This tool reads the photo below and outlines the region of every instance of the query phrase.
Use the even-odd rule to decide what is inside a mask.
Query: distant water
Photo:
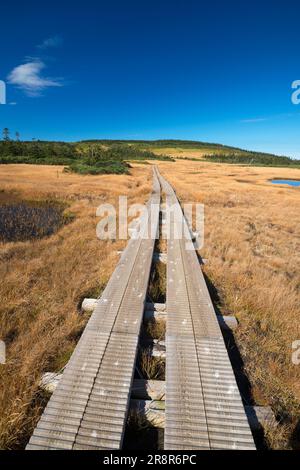
[[[289,185],[295,187],[299,187],[300,185],[300,181],[292,180],[288,180],[282,179],[284,180],[276,180],[278,179],[270,181],[274,184],[284,184]]]

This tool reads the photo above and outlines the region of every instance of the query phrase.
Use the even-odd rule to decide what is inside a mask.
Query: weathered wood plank
[[[58,449],[121,449],[130,397],[138,343],[154,249],[155,239],[147,236],[150,217],[155,226],[155,233],[158,233],[160,188],[154,171],[154,189],[148,206],[149,210],[140,220],[142,229],[140,238],[130,240],[113,274],[100,299],[85,299],[81,308],[93,312],[82,336],[62,376],[55,384],[53,394],[30,440],[28,448]]]
[[[255,448],[254,443],[221,332],[219,322],[228,327],[225,320],[216,316],[192,241],[198,235],[189,230],[174,191],[164,178],[160,177],[161,186],[166,195],[166,209],[176,208],[166,217],[170,221],[167,258],[167,296],[166,361],[166,405],[165,428],[165,449],[230,449]],[[186,228],[182,236],[178,235],[182,233],[182,227]],[[187,431],[187,423],[192,431]]]

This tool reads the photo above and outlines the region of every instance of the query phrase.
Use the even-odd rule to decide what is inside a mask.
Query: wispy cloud
[[[245,123],[252,123],[263,122],[268,120],[268,118],[253,118],[251,119],[245,119],[240,121],[240,122]]]
[[[7,77],[8,83],[14,85],[25,92],[29,96],[40,96],[44,90],[50,87],[58,87],[62,86],[62,83],[56,79],[43,76],[42,73],[43,69],[47,66],[39,59],[35,59],[20,65],[14,68]]]
[[[268,121],[276,119],[290,118],[295,116],[297,114],[295,113],[278,113],[280,114],[275,114],[267,116],[254,118],[240,120],[241,123],[255,123]]]
[[[56,35],[46,39],[40,44],[36,47],[43,50],[44,49],[59,47],[63,43],[63,39],[62,36],[58,35]]]

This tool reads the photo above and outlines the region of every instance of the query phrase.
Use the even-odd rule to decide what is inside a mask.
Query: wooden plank
[[[193,234],[188,230],[177,198],[172,188],[166,180],[159,175],[162,188],[166,195],[167,210],[173,207],[176,211],[166,216],[170,222],[167,258],[167,296],[166,361],[166,399],[165,450],[206,449],[255,449],[254,443],[221,332],[219,324],[192,241]],[[182,226],[186,228],[183,236],[179,235]]]
[[[156,234],[158,232],[160,189],[157,177],[154,171],[154,190],[148,205],[149,212],[141,219],[142,230],[139,238],[130,240],[113,274],[100,299],[95,302],[89,299],[83,307],[94,310],[79,342],[31,438],[27,448],[52,449],[120,449],[122,445],[124,430],[128,409],[138,343],[154,249],[155,239],[146,236],[148,232],[148,222],[152,219]]]
[[[165,381],[152,381],[136,380],[130,403],[130,409],[134,411],[138,411],[140,415],[146,417],[153,427],[165,428],[165,401],[159,397],[165,395]],[[278,425],[273,410],[268,406],[253,406],[245,405],[245,413],[249,422],[241,426],[239,418],[228,414],[228,417],[224,421],[223,425],[218,422],[218,412],[215,413],[215,418],[210,418],[210,431],[216,433],[220,431],[226,433],[226,421],[229,420],[233,426],[232,431],[234,435],[240,434],[244,441],[248,443],[249,431],[248,433],[249,425],[253,432],[266,428],[275,427]],[[183,424],[185,431],[197,433],[199,424],[195,425],[187,421]],[[182,424],[181,420],[174,417],[172,424],[172,429],[176,433],[178,429]],[[204,424],[206,419],[204,415],[198,414],[198,422]]]

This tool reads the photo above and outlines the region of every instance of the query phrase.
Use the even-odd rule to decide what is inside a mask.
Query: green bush
[[[71,164],[67,167],[65,171],[72,171],[84,175],[89,174],[93,175],[106,174],[128,174],[130,166],[127,163],[114,161],[100,162],[93,165],[90,165],[86,163],[80,161]]]

